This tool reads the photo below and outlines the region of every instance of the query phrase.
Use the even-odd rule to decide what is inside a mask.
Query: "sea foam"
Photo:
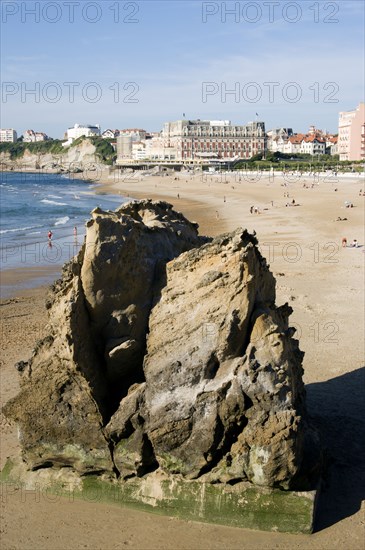
[[[52,200],[44,199],[43,198],[40,202],[47,204],[49,204],[59,206],[68,206],[68,204],[66,203],[57,202]]]
[[[0,230],[0,234],[4,234],[9,233],[26,231],[39,228],[43,226],[40,225],[36,226],[22,227],[10,229]]]
[[[63,225],[67,223],[67,222],[71,219],[67,216],[60,218],[53,224],[56,226]]]

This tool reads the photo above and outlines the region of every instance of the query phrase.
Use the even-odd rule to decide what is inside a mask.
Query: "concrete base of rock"
[[[32,470],[26,470],[25,464],[8,461],[1,474],[2,494],[19,490],[39,492],[38,497],[54,502],[57,495],[70,500],[82,499],[88,502],[106,502],[162,515],[172,516],[182,519],[266,531],[276,531],[292,533],[312,533],[313,527],[317,491],[299,492],[262,488],[241,482],[233,485],[205,483],[174,478],[157,471],[140,478],[133,478],[126,481],[118,481],[107,477],[90,475],[81,477],[69,468]]]

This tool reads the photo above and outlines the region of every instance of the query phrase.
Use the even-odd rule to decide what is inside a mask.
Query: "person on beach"
[[[48,236],[48,240],[51,241],[53,236],[53,232],[50,230],[49,229]]]
[[[348,238],[344,237],[342,239],[342,247],[347,247],[347,239]]]
[[[358,244],[357,239],[354,239],[351,244],[350,246],[353,247],[357,248],[358,246]]]
[[[77,236],[77,228],[78,227],[74,226],[73,233],[76,238]]]

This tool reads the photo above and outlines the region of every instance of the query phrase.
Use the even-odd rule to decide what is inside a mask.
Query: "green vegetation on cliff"
[[[12,143],[0,143],[0,153],[10,153],[10,160],[15,160],[20,158],[24,156],[26,150],[33,154],[59,154],[64,153],[65,150],[62,146],[62,140],[52,140],[48,141],[29,143],[20,142]]]
[[[117,156],[115,151],[111,143],[113,140],[109,139],[105,139],[100,137],[94,137],[92,138],[88,138],[95,147],[96,149],[96,154],[103,163],[108,165],[112,165],[115,160],[116,160]]]
[[[9,153],[11,161],[12,160],[22,159],[27,149],[31,154],[37,154],[41,155],[45,154],[64,155],[70,148],[79,146],[82,142],[87,140],[93,144],[96,149],[95,153],[102,163],[112,165],[114,160],[116,159],[116,154],[110,140],[98,137],[87,138],[83,136],[74,141],[70,146],[66,148],[62,146],[62,140],[53,140],[41,142],[29,143],[20,142],[12,143],[0,143],[0,153]]]

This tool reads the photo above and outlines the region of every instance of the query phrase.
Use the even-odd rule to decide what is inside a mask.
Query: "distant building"
[[[35,133],[34,130],[25,130],[23,134],[23,142],[27,142],[27,143],[36,141],[35,137]]]
[[[153,136],[152,138],[145,141],[145,150],[146,158],[153,160],[166,160],[175,161],[179,159],[181,160],[181,153],[180,157],[176,146],[172,144],[167,144],[165,140],[161,135],[161,133]]]
[[[230,121],[188,120],[180,120],[178,121],[165,123],[161,135],[165,149],[171,148],[176,150],[177,160],[215,159],[231,160],[236,159],[248,159],[257,154],[265,152],[266,142],[265,126],[264,122],[250,122],[245,125],[233,125]]]
[[[293,135],[293,131],[292,128],[278,128],[267,131],[267,150],[274,152],[279,152],[284,153],[284,148],[288,141],[289,137]]]
[[[102,135],[101,134],[100,124],[93,125],[76,124],[72,128],[68,128],[67,133],[67,142],[62,145],[66,147],[71,144],[75,140],[83,136],[86,137],[94,137]]]
[[[117,138],[117,154],[118,160],[127,160],[132,159],[132,137],[129,135],[122,135],[120,134]]]
[[[132,141],[135,142],[139,141],[143,141],[147,138],[147,134],[146,130],[142,129],[134,128],[129,128],[131,129],[126,129],[118,130],[119,134],[119,136],[127,136],[131,137]]]
[[[296,154],[301,153],[301,148],[302,142],[306,135],[302,134],[295,134],[291,136],[290,136],[284,145],[282,152],[286,154]]]
[[[266,143],[265,124],[261,122],[251,122],[245,125],[233,125],[227,120],[204,121],[200,120],[179,120],[174,122],[167,122],[160,133],[147,134],[144,130],[134,129],[120,130],[120,134],[117,140],[117,146],[118,160],[144,158],[152,160],[187,161],[201,161],[211,159],[223,160],[248,159],[257,154],[265,152]]]
[[[147,152],[146,142],[154,142],[150,135],[143,129],[132,128],[128,129],[117,130],[118,134],[116,138],[118,160],[142,160],[146,158]],[[152,158],[149,155],[148,158]]]
[[[328,135],[327,137],[326,135],[326,153],[331,155],[331,156],[339,154],[338,153],[338,136],[332,136]]]
[[[119,130],[115,130],[107,129],[101,134],[101,136],[104,139],[116,139],[119,135]]]
[[[132,142],[132,158],[135,160],[143,160],[147,158],[146,147],[146,142],[139,141],[141,142]]]
[[[17,141],[17,132],[13,129],[0,129],[0,142],[8,142],[13,143]]]
[[[33,130],[25,130],[23,134],[23,142],[37,142],[46,141],[50,139],[44,132],[36,132]]]
[[[308,137],[304,137],[301,143],[300,149],[300,153],[313,155],[322,155],[326,154],[326,141],[322,138],[318,137],[315,135],[311,135]]]
[[[346,112],[339,112],[338,151],[340,161],[354,161],[363,160],[365,157],[365,105],[362,101],[355,110]]]
[[[160,137],[160,132],[150,132],[146,134],[146,140]]]
[[[311,125],[307,134],[297,133],[294,134],[292,128],[277,128],[267,132],[267,149],[273,152],[278,152],[291,155],[298,154],[308,154],[312,155],[325,154],[329,154],[333,155],[337,154],[337,137],[324,131],[318,129],[313,125]]]

